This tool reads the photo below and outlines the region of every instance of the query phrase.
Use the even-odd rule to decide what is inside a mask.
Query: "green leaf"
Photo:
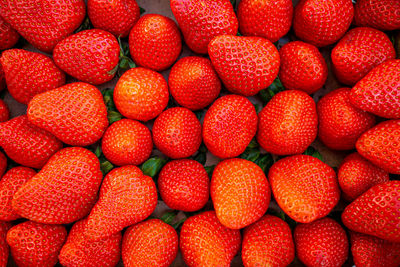
[[[149,159],[145,162],[142,164],[141,169],[145,175],[152,177],[152,178],[156,176],[162,168],[167,162],[167,159],[166,159],[159,157],[156,156]]]
[[[256,163],[263,171],[265,173],[270,169],[274,162],[273,158],[271,154],[267,153],[268,154],[261,154],[261,156],[253,163]]]
[[[95,150],[94,153],[95,154],[97,158],[101,158],[100,157],[102,154],[101,145],[98,145]]]
[[[108,111],[108,112],[107,116],[110,124],[111,124],[122,119],[122,116],[119,112],[115,111]]]
[[[256,138],[253,138],[247,147],[247,148],[251,149],[252,148],[258,148],[259,146],[258,141],[257,143]]]
[[[237,35],[238,36],[243,36],[238,30]]]
[[[280,92],[285,90],[278,76],[271,85],[266,89],[260,91],[259,94],[260,97],[265,105],[271,100],[273,96]]]
[[[108,161],[103,161],[105,162],[101,162],[100,166],[101,170],[105,176],[105,174],[106,174],[114,168],[114,166]]]
[[[210,179],[211,179],[212,175],[213,172],[216,166],[217,165],[212,165],[210,166],[205,166],[205,169]]]
[[[172,211],[173,212],[168,212],[164,213],[160,219],[164,222],[169,225],[171,225],[174,220],[175,220],[177,215],[176,213]]]
[[[321,160],[322,161],[323,161],[323,157],[322,156],[314,147],[311,146],[306,149],[306,151],[302,154],[312,156]]]
[[[139,6],[140,10],[140,15],[141,15],[147,11],[143,8],[141,6],[140,8]]]
[[[258,148],[256,149],[247,149],[239,156],[240,158],[248,160],[254,162],[259,158],[260,154],[260,150]]]
[[[184,218],[182,219],[176,223],[171,225],[175,230],[186,221],[187,218]]]

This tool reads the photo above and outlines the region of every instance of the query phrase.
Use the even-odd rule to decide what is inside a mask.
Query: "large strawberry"
[[[3,50],[11,48],[16,44],[19,39],[20,35],[9,24],[1,17],[0,18],[0,50]]]
[[[6,267],[8,262],[9,251],[9,247],[6,241],[6,235],[9,229],[10,227],[11,229],[11,224],[7,222],[0,221],[0,266],[2,267]]]
[[[33,124],[50,132],[62,141],[67,144],[75,146],[84,146],[92,144],[99,140],[102,136],[108,124],[107,111],[101,92],[95,87],[89,84],[78,82],[80,83],[72,83],[35,96],[29,104],[27,112],[28,118]]]
[[[2,177],[7,168],[7,157],[3,154],[5,153],[0,152],[0,177]]]
[[[51,52],[56,44],[72,33],[81,23],[85,16],[85,4],[83,0],[39,0],[35,1],[25,0],[18,1],[10,0],[0,0],[0,10],[1,16],[29,42],[40,50],[47,52]]]
[[[0,122],[4,122],[8,120],[9,120],[10,114],[8,106],[4,101],[5,100],[0,99]]]
[[[209,43],[208,52],[214,67],[219,76],[226,87],[230,92],[247,96],[251,96],[256,94],[261,90],[266,88],[270,85],[278,75],[280,63],[279,53],[275,46],[268,40],[260,37],[244,37],[229,35],[221,35],[216,37]]]
[[[72,147],[63,149],[50,158],[47,164],[43,167],[41,171],[24,184],[15,194],[12,201],[12,205],[15,211],[21,216],[37,222],[53,224],[63,224],[70,223],[82,218],[87,215],[97,199],[97,192],[100,186],[102,179],[102,175],[98,158],[91,152],[85,148],[75,147]]]
[[[397,0],[357,0],[355,7],[355,11],[354,20],[355,24],[359,26],[367,26],[376,28],[384,31],[391,30],[400,29],[400,2]]]

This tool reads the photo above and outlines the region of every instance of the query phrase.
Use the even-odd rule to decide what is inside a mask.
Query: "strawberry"
[[[355,7],[355,11],[354,20],[355,24],[359,26],[367,26],[376,28],[383,31],[400,29],[400,2],[397,0],[357,0]]]
[[[95,203],[102,178],[99,160],[94,154],[85,148],[75,147],[70,147],[61,150],[51,157],[42,170],[23,185],[19,189],[15,194],[12,201],[12,206],[17,213],[22,216],[36,222],[52,224],[65,224],[73,222],[86,216]]]
[[[171,158],[175,159],[188,157],[194,154],[199,148],[202,142],[201,125],[198,119],[194,113],[188,109],[180,107],[177,107],[168,109],[159,115],[155,121],[152,130],[153,140],[155,145],[162,153]]]
[[[33,2],[29,0],[14,1],[12,0],[0,0],[0,12],[2,17],[30,43],[37,48],[45,52],[51,52],[58,42],[62,40],[72,33],[81,23],[85,16],[85,2],[82,0],[73,0],[69,1],[61,0],[38,0]]]
[[[157,202],[157,192],[156,187],[151,177],[144,175],[138,167],[130,165],[114,169],[105,176],[99,195],[99,200],[93,208],[88,217],[85,234],[88,237],[93,240],[98,240],[119,232],[124,228],[137,223],[147,218],[155,209]]]
[[[221,83],[211,63],[207,58],[191,56],[189,57],[185,57],[179,60],[171,69],[168,79],[168,83],[171,94],[178,103],[182,106],[192,110],[196,110],[203,109],[214,101],[219,95],[221,88]]]
[[[102,150],[106,158],[112,163],[119,166],[126,165],[139,165],[149,158],[153,148],[152,136],[150,130],[144,125],[137,121],[126,119],[121,120],[113,123],[105,132],[102,141]]]
[[[0,220],[5,221],[12,221],[21,217],[13,210],[11,203],[14,195],[21,186],[34,176],[36,175],[36,172],[32,169],[25,167],[19,166],[21,167],[15,167],[11,169],[1,178],[0,183]]]
[[[318,48],[310,44],[299,41],[289,42],[282,47],[279,52],[281,60],[281,65],[279,75],[280,80],[286,89],[293,90],[300,90],[310,94],[314,93],[323,87],[328,76],[328,70],[327,65],[322,55],[319,51]]]
[[[226,95],[216,100],[208,110],[205,115],[203,125],[203,136],[204,142],[210,152],[215,155],[221,158],[228,158],[235,157],[243,153],[246,148],[249,144],[256,133],[258,120],[256,111],[252,103],[244,97],[236,95]]]
[[[116,85],[113,97],[116,107],[121,114],[128,118],[143,121],[147,121],[155,118],[166,108],[169,100],[169,95],[167,83],[162,75],[154,71],[143,68],[135,68],[127,71],[121,76]]]
[[[66,267],[78,267],[82,266],[101,267],[112,267],[116,266],[120,259],[121,253],[121,244],[122,236],[120,232],[118,232],[108,237],[95,241],[87,240],[84,234],[85,232],[86,219],[76,222],[72,227],[66,241],[60,252],[58,257],[61,264]]]
[[[14,260],[18,266],[35,267],[33,266],[53,267],[57,262],[57,258],[67,236],[67,232],[64,226],[58,225],[50,225],[42,224],[30,221],[26,221],[11,228],[8,232],[6,237]]]
[[[372,162],[372,163],[390,173],[400,174],[400,152],[398,148],[398,145],[400,141],[400,120],[392,120],[383,122],[377,125],[363,134],[357,141],[356,146],[358,152],[365,158]]]
[[[0,122],[4,122],[8,120],[9,120],[10,114],[9,109],[6,103],[1,99],[0,100]]]
[[[122,256],[123,262],[125,267],[148,266],[166,267],[170,266],[176,257],[178,250],[178,236],[175,230],[169,225],[158,219],[151,219],[137,224],[128,228],[123,237],[122,250]]]
[[[185,211],[186,212],[193,212],[202,209],[209,199],[209,192],[210,182],[206,171],[203,165],[192,159],[184,159],[180,160],[174,160],[169,162],[164,166],[159,174],[158,181],[158,186],[161,197],[167,206],[172,209]]]
[[[229,91],[236,94],[240,94],[246,96],[252,96],[256,94],[261,90],[271,85],[274,80],[277,76],[279,71],[280,61],[278,50],[271,42],[266,39],[258,37],[244,37],[229,35],[221,35],[216,37],[209,43],[208,52],[213,65],[216,71],[224,84]]]
[[[2,267],[6,267],[8,262],[9,251],[9,247],[6,241],[6,237],[7,231],[11,228],[11,224],[7,222],[4,222],[0,221],[0,266]]]
[[[27,112],[28,118],[30,122],[39,127],[48,131],[65,143],[74,146],[84,146],[92,144],[100,139],[108,125],[107,111],[101,92],[95,87],[89,84],[79,82],[69,84],[35,96],[29,104]]]
[[[15,100],[26,105],[36,95],[53,89],[61,86],[65,84],[65,75],[54,63],[50,58],[42,54],[23,50],[21,49],[12,49],[3,52],[0,61],[4,71],[8,90]]]
[[[1,16],[0,19],[0,50],[3,50],[12,48],[18,41],[20,36],[15,29],[13,29]]]
[[[0,177],[2,177],[7,168],[7,157],[3,154],[5,153],[0,152]]]
[[[0,145],[11,159],[22,165],[39,169],[43,167],[52,155],[62,148],[62,144],[54,135],[32,124],[28,119],[26,115],[21,115],[23,116],[16,117],[6,122],[0,123]]]
[[[399,229],[400,219],[400,181],[389,181],[384,183],[378,184],[372,187],[349,205],[345,209],[342,214],[342,220],[345,226],[351,230],[354,231],[370,235],[393,242],[400,242],[400,233]]]
[[[389,60],[379,65],[373,69],[351,89],[350,102],[356,107],[374,114],[381,117],[388,118],[400,118],[400,59],[392,59],[394,60]]]
[[[129,48],[133,61],[140,66],[154,70],[159,71],[165,70],[173,64],[180,55],[182,48],[182,39],[178,28],[175,22],[171,19],[161,15],[155,14],[147,14],[140,18],[139,20],[132,29],[129,35]]]
[[[240,231],[227,228],[219,222],[214,211],[207,211],[188,218],[182,226],[180,234],[180,250],[183,256],[184,261],[189,267],[212,266],[230,266],[231,261],[238,252],[241,245],[241,238]]]
[[[396,57],[396,53],[392,43],[386,34],[376,29],[365,27],[359,27],[351,30],[341,39],[332,51],[331,55],[333,66],[333,70],[339,81],[345,84],[352,85],[356,84],[360,80],[374,68],[386,60],[393,59]]]
[[[283,91],[275,95],[268,103],[259,114],[259,123],[257,139],[262,148],[271,153],[281,155],[299,154],[304,152],[307,148],[316,138],[318,121],[315,102],[311,97],[302,91],[292,90]]]
[[[92,24],[93,24],[94,28],[101,29],[107,31],[111,33],[117,37],[124,37],[128,36],[129,32],[139,19],[140,15],[140,9],[136,1],[137,0],[114,0],[110,1],[106,0],[88,0],[87,3],[88,15]]]
[[[350,88],[341,88],[330,92],[321,98],[317,104],[317,111],[319,123],[318,134],[319,139],[328,147],[335,150],[347,150],[354,149],[356,141],[361,135],[363,133],[375,125],[375,116],[351,105],[349,97],[350,93]]]
[[[1,91],[6,88],[5,76],[3,68],[1,64],[1,53],[0,55],[0,91]]]
[[[260,266],[287,266],[294,260],[295,254],[295,249],[291,231],[287,223],[277,217],[269,215],[266,215],[253,224],[245,228],[243,236],[242,253],[242,259],[245,267]]]
[[[351,0],[327,0],[323,1],[319,0],[301,0],[295,8],[294,13],[293,26],[296,36],[302,40],[315,46],[320,47],[326,46],[334,43],[340,39],[347,31],[353,19],[354,11],[353,5]]]
[[[340,196],[340,192],[337,181],[335,172],[332,168],[315,157],[304,155],[296,155],[281,159],[274,164],[269,171],[268,177],[271,184],[273,194],[278,204],[286,214],[296,221],[303,223],[308,223],[324,217],[329,214],[331,210],[335,207],[339,200]]]
[[[238,30],[238,22],[232,5],[229,0],[171,0],[170,4],[172,12],[176,19],[182,31],[186,44],[196,53],[207,54],[207,47],[210,41],[216,36],[224,34],[230,34],[235,35]]]

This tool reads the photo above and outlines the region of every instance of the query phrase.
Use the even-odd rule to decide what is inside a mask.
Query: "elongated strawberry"
[[[1,99],[0,100],[0,122],[4,122],[8,120],[9,120],[10,114],[9,109],[6,103]]]
[[[0,152],[0,177],[2,177],[7,168],[7,157],[3,154],[5,153]]]
[[[0,18],[0,50],[3,50],[11,48],[16,44],[19,39],[20,36],[15,29],[13,29],[1,16]]]
[[[0,221],[0,266],[2,267],[6,267],[8,262],[9,251],[9,247],[6,241],[6,235],[9,229],[10,227],[11,229],[11,224],[7,222]]]
[[[367,26],[376,28],[384,31],[391,30],[400,29],[400,2],[396,0],[357,0],[355,7],[355,12],[354,21],[356,25],[361,26]]]

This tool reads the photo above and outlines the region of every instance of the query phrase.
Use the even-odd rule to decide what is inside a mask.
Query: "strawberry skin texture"
[[[393,30],[400,29],[400,2],[396,0],[358,0],[355,6],[355,10],[354,23],[359,26],[366,26],[375,28],[384,31],[388,31]]]
[[[351,0],[327,0],[323,1],[319,0],[300,0],[294,11],[293,27],[297,37],[306,42],[318,47],[326,46],[334,43],[340,39],[347,31],[353,19],[354,11],[353,5]]]
[[[9,120],[10,114],[9,109],[6,103],[1,99],[0,100],[0,122],[4,122],[8,120]]]
[[[199,148],[202,141],[201,126],[200,122],[194,113],[188,109],[180,107],[175,107],[167,110],[160,114],[155,121],[152,130],[153,140],[156,147],[164,154],[172,159],[176,159],[188,157],[194,154]]]
[[[158,116],[167,106],[169,99],[169,95],[167,82],[161,74],[151,70],[139,67],[128,70],[119,79],[114,90],[113,98],[118,111],[124,116],[128,118],[145,122]]]
[[[152,136],[150,130],[144,125],[137,121],[126,119],[122,119],[122,120],[115,122],[106,130],[102,139],[102,150],[105,157],[112,163],[119,166],[126,165],[139,165],[149,158],[153,148]]]
[[[167,206],[172,209],[188,212],[193,212],[202,209],[209,199],[210,183],[207,172],[203,166],[195,160],[187,159],[183,159],[181,160],[174,160],[169,162],[164,166],[159,174],[158,181],[157,183],[161,197]]]
[[[32,124],[28,119],[26,115],[21,115],[23,116],[16,117],[6,122],[0,123],[0,145],[4,150],[8,157],[9,157],[16,162],[22,165],[38,169],[42,168],[44,166],[51,156],[62,148],[62,144],[54,135]]]
[[[98,158],[91,152],[85,148],[77,147],[69,147],[61,150],[51,157],[47,164],[42,168],[40,172],[26,182],[15,194],[12,201],[12,206],[18,214],[33,221],[50,224],[65,224],[73,222],[86,216],[95,203],[97,197],[97,193],[102,180],[102,175]]]
[[[19,1],[9,0],[0,0],[0,12],[2,17],[30,43],[37,48],[42,51],[50,53],[56,45],[58,43],[72,33],[81,23],[85,16],[85,2],[82,0],[40,0],[36,1],[24,0]]]
[[[317,135],[318,125],[318,121],[315,102],[311,97],[304,92],[295,90],[288,90],[276,94],[268,103],[259,114],[259,124],[257,136],[257,140],[263,149],[271,153],[279,155],[287,155],[303,153],[307,148],[315,139]]]
[[[242,259],[245,267],[262,266],[269,266],[284,267],[289,265],[294,260],[295,254],[295,249],[291,230],[287,223],[281,219],[277,217],[269,215],[266,215],[253,224],[245,228],[243,236],[242,251]]]
[[[179,60],[171,69],[168,79],[169,90],[176,101],[182,106],[192,110],[199,110],[204,108],[213,102],[219,95],[221,88],[221,83],[212,65],[210,60],[202,57],[192,56],[188,57],[185,57]]]
[[[4,90],[6,87],[5,76],[3,68],[1,64],[1,53],[0,55],[0,91]]]
[[[286,214],[296,221],[302,223],[309,223],[325,216],[328,215],[338,202],[340,197],[340,192],[335,172],[331,167],[318,159],[311,156],[303,155],[296,155],[281,159],[274,164],[269,171],[268,177],[270,182],[273,194],[278,204]]]
[[[0,177],[2,177],[7,168],[7,157],[3,154],[5,153],[0,152]]]
[[[246,96],[252,96],[256,94],[261,90],[266,88],[270,85],[278,75],[280,63],[279,53],[275,46],[268,40],[260,37],[244,37],[229,35],[220,35],[211,40],[208,46],[208,52],[213,65],[220,78],[229,92]]]
[[[227,34],[235,35],[238,31],[238,22],[232,5],[229,0],[171,0],[170,3],[171,9],[182,31],[186,43],[193,52],[201,54],[207,54],[207,47],[210,41],[216,36]]]
[[[351,230],[357,232],[375,236],[379,238],[393,242],[400,242],[400,233],[398,225],[400,224],[400,181],[390,181],[373,186],[367,191],[345,208],[342,214],[342,220],[345,226]]]
[[[176,257],[178,250],[178,236],[174,228],[158,219],[151,219],[137,224],[128,228],[123,237],[122,250],[122,258],[125,267],[148,266],[166,267],[170,266]]]
[[[351,30],[341,39],[332,51],[331,55],[333,66],[333,70],[339,81],[345,84],[352,85],[356,84],[360,80],[374,68],[385,61],[396,58],[396,53],[392,43],[385,33],[375,29],[367,27],[359,27]]]
[[[211,153],[220,158],[228,158],[235,157],[243,153],[255,135],[256,134],[258,121],[257,114],[254,106],[247,98],[236,95],[226,95],[216,100],[208,110],[205,115],[203,125],[203,139],[206,146]]]
[[[42,54],[23,50],[21,49],[11,49],[3,52],[1,57],[0,62],[3,67],[6,82],[8,90],[15,100],[26,105],[36,95],[59,87],[65,84],[65,75],[54,63],[50,58]]]
[[[15,29],[13,29],[1,16],[0,19],[0,50],[5,50],[13,47],[18,41],[20,36]]]
[[[184,261],[189,267],[218,266],[229,267],[232,260],[239,250],[241,245],[241,238],[240,231],[227,228],[219,222],[214,211],[208,211],[189,217],[182,226],[180,234],[180,250],[183,256]]]
[[[8,262],[9,251],[9,247],[6,241],[6,236],[8,231],[11,227],[11,224],[7,222],[0,221],[0,266],[2,267],[6,267]]]

